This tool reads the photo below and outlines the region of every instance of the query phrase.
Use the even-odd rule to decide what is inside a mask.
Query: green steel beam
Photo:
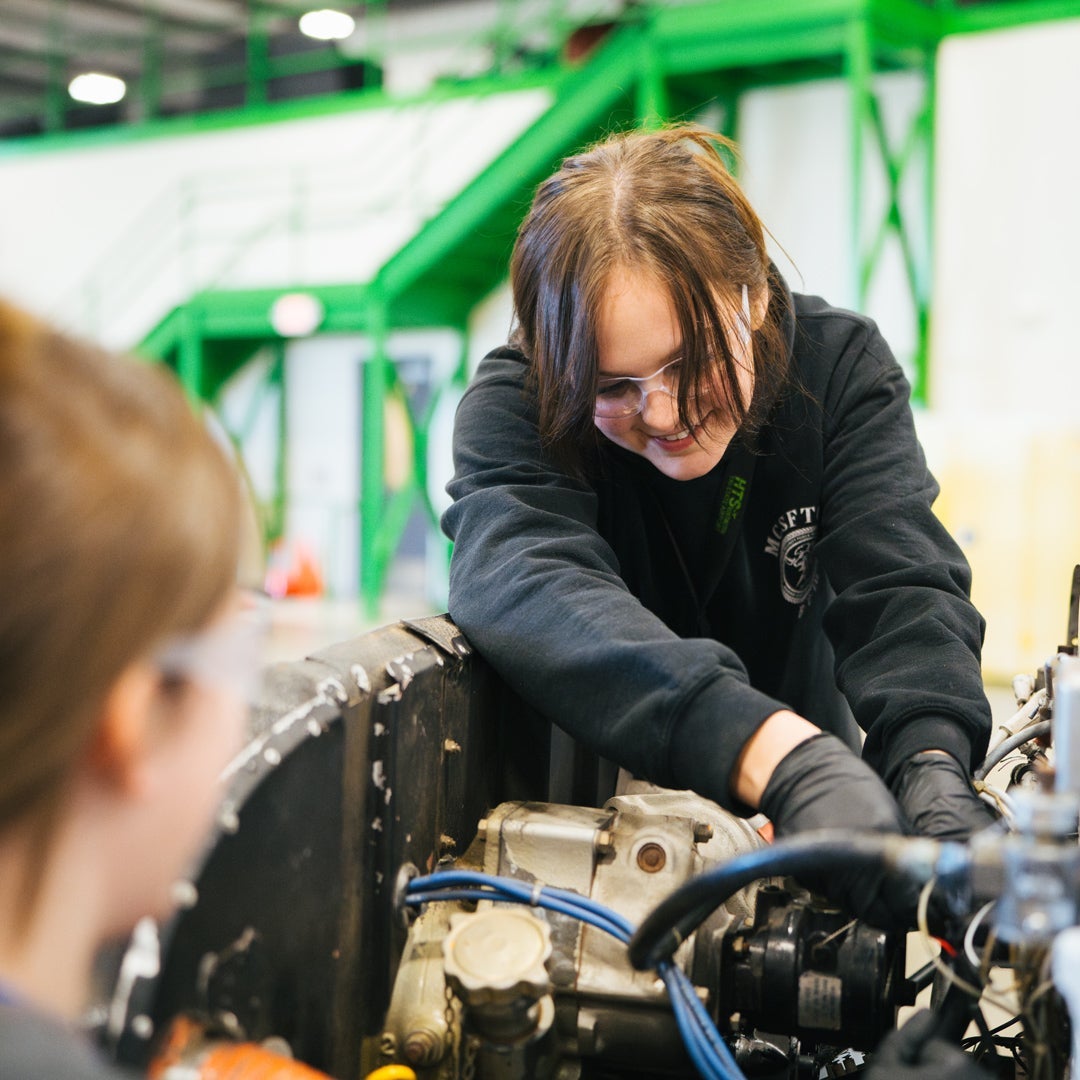
[[[382,590],[387,559],[380,547],[386,507],[385,490],[385,406],[389,377],[389,361],[386,349],[386,341],[388,332],[386,304],[384,297],[373,291],[369,295],[368,331],[371,338],[371,355],[362,367],[362,408],[360,458],[360,534],[359,571],[361,595],[371,615],[376,614]]]
[[[60,134],[22,137],[0,140],[0,158],[66,151],[81,147],[123,145],[148,139],[176,137],[196,133],[214,132],[357,111],[425,105],[467,97],[485,96],[552,86],[562,73],[530,70],[519,73],[491,75],[476,79],[441,83],[413,95],[392,95],[379,88],[330,93],[290,101],[270,102],[263,106],[216,110],[212,112],[157,119],[143,123],[71,131]]]
[[[1006,29],[1021,25],[1080,17],[1080,0],[995,0],[981,4],[958,6],[952,2],[942,4],[941,16],[943,20],[942,34],[961,34]]]
[[[468,185],[387,262],[379,270],[374,281],[387,296],[400,296],[462,241],[476,235],[477,225],[490,217],[493,208],[520,201],[560,158],[591,132],[621,99],[625,99],[635,91],[642,53],[643,35],[639,27],[629,26],[616,31],[581,70],[573,73],[556,90],[557,97],[553,106],[535,122],[532,128],[503,151],[480,176]],[[527,203],[518,205],[519,214],[525,211]]]
[[[892,235],[899,246],[913,307],[915,324],[915,349],[911,359],[913,400],[924,405],[926,400],[929,337],[930,205],[926,205],[924,243],[918,245],[900,205],[900,186],[906,170],[921,151],[927,175],[924,190],[929,200],[932,179],[930,175],[933,101],[933,82],[927,73],[932,71],[934,48],[926,45],[920,56],[925,88],[922,104],[906,130],[901,146],[896,150],[890,145],[874,83],[879,42],[871,20],[855,20],[850,24],[845,67],[851,98],[851,129],[852,200],[851,239],[853,281],[852,288],[857,307],[864,310],[874,275],[879,267],[887,239]],[[867,220],[865,201],[865,172],[871,159],[880,165],[887,191],[885,212],[875,226]]]

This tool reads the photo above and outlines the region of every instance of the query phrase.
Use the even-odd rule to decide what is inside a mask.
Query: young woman
[[[450,586],[450,613],[483,654],[525,699],[603,756],[662,785],[692,789],[737,812],[764,809],[781,834],[822,826],[906,830],[959,839],[992,820],[970,786],[970,769],[985,750],[991,718],[980,675],[981,619],[969,601],[969,567],[930,509],[938,490],[915,438],[905,379],[871,320],[790,291],[766,253],[763,227],[723,162],[723,139],[695,126],[620,135],[568,160],[539,189],[517,239],[510,270],[517,323],[512,343],[485,358],[459,409],[455,433],[455,472],[444,527],[455,543]],[[879,884],[852,880],[839,889],[851,906],[881,918]],[[867,735],[861,757],[852,714]]]
[[[99,1080],[116,1075],[72,1032],[86,999],[94,952],[104,940],[126,933],[140,916],[168,913],[171,887],[197,852],[216,803],[219,772],[239,746],[244,722],[243,678],[256,670],[257,640],[250,615],[235,595],[240,509],[239,486],[224,456],[192,413],[178,387],[162,369],[117,359],[63,337],[0,301],[0,732],[0,1075],[7,1080]]]

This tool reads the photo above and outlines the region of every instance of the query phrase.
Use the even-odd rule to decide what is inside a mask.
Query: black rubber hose
[[[738,856],[719,867],[692,879],[669,896],[646,917],[629,942],[629,957],[635,969],[650,970],[669,958],[688,936],[720,905],[745,886],[763,877],[785,875],[798,877],[800,873],[840,867],[850,870],[854,862],[872,865],[891,864],[896,851],[897,836],[885,833],[851,833],[838,830],[823,830],[779,841],[766,847]]]
[[[918,993],[931,984],[936,973],[937,969],[933,961],[929,961],[908,978],[907,981],[914,993]]]
[[[983,762],[973,774],[974,780],[983,780],[995,766],[999,764],[1007,755],[1025,743],[1050,732],[1051,722],[1047,720],[1029,726],[1022,729],[1000,743],[991,750]]]

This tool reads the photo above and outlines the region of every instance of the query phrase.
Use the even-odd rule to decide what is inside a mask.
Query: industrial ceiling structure
[[[266,349],[274,354],[266,376],[282,400],[286,339],[271,319],[276,301],[301,285],[323,312],[322,331],[368,335],[372,351],[364,372],[359,562],[362,596],[376,612],[389,565],[413,508],[421,502],[434,524],[436,516],[426,493],[426,451],[432,414],[409,414],[415,460],[407,484],[391,494],[385,486],[385,404],[402,386],[387,344],[392,330],[440,325],[462,334],[462,364],[451,380],[462,379],[470,313],[504,278],[514,232],[535,186],[564,154],[620,126],[695,116],[701,107],[720,108],[715,125],[736,134],[740,96],[755,87],[842,77],[850,92],[851,262],[857,277],[856,307],[863,308],[888,243],[899,247],[912,300],[915,349],[910,359],[915,399],[926,400],[930,302],[932,162],[936,50],[946,37],[1080,15],[1080,0],[640,0],[375,0],[334,6],[356,18],[356,32],[338,41],[318,41],[301,34],[299,20],[308,8],[289,0],[0,0],[0,139],[239,108],[239,122],[280,112],[273,102],[383,85],[411,14],[443,15],[440,36],[470,34],[483,41],[488,72],[500,76],[472,94],[504,92],[509,70],[538,67],[551,103],[517,138],[422,224],[367,280],[290,280],[255,288],[222,275],[197,283],[142,341],[141,352],[173,366],[193,397],[211,401],[231,376]],[[877,95],[876,77],[905,70],[921,81],[921,94],[906,130],[890,133]],[[89,70],[124,78],[131,92],[115,105],[77,105],[67,89],[72,78]],[[280,457],[266,521],[270,537],[285,519],[284,456]],[[909,220],[898,195],[905,176],[913,176],[927,203],[918,221]],[[868,209],[865,193],[872,171],[886,187],[885,207]],[[272,231],[268,222],[227,255],[232,265]],[[130,252],[145,247],[141,236],[119,238]],[[279,456],[287,445],[281,408]],[[543,35],[531,36],[537,15],[545,24]]]
[[[319,3],[303,6],[293,0],[0,0],[0,136],[30,135],[196,112],[357,88],[372,80],[372,70],[361,60],[345,55],[334,41],[317,40],[300,32],[299,17]],[[68,85],[78,74],[104,73],[125,80],[127,95],[115,104],[81,104],[72,99]],[[336,8],[361,22],[373,12],[384,13],[387,3],[337,3]],[[395,0],[394,7],[409,6],[409,0]]]
[[[612,19],[648,7],[635,0],[307,0],[69,0],[0,0],[0,138],[38,135],[254,106],[381,85],[380,59],[402,45],[401,26],[421,9],[449,11],[438,34],[485,40],[492,73],[523,65],[533,67],[552,61],[574,24],[594,23],[603,8]],[[911,4],[942,15],[984,5],[989,8],[1039,9],[1060,4],[1059,0],[914,0]],[[120,101],[91,104],[74,100],[71,80],[96,72],[123,81]],[[352,20],[354,28],[337,40],[322,40],[300,31],[301,16],[327,6]],[[754,8],[771,6],[732,0],[731,9],[755,16]],[[523,28],[547,24],[530,42]],[[528,8],[531,17],[522,21],[520,9]]]

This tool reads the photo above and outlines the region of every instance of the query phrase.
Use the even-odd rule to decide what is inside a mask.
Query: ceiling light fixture
[[[299,27],[302,33],[309,37],[324,41],[339,40],[349,37],[355,29],[356,24],[354,19],[346,13],[331,9],[321,9],[307,12],[299,20]]]
[[[271,308],[270,317],[271,326],[278,335],[288,338],[304,337],[313,333],[322,323],[325,316],[325,308],[317,297],[307,293],[297,292],[284,294],[276,298]]]
[[[122,78],[98,72],[87,72],[79,75],[72,79],[67,88],[72,99],[83,103],[97,105],[113,104],[123,99],[126,92],[126,84]]]

